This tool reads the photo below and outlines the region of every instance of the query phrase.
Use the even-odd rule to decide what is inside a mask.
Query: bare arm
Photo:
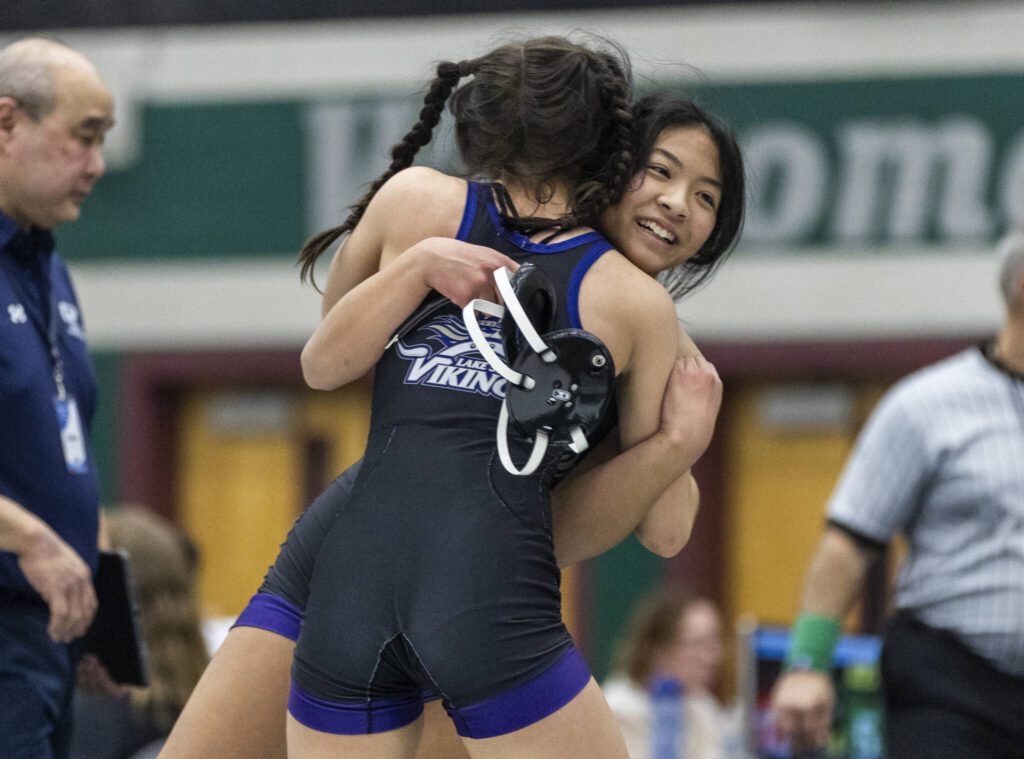
[[[394,333],[432,290],[436,290],[460,306],[477,297],[495,299],[492,272],[503,265],[513,270],[517,267],[514,261],[491,249],[447,238],[429,238],[414,245],[381,269],[346,292],[330,309],[304,348],[302,355],[303,372],[308,384],[317,389],[332,389],[364,375],[378,362]]]
[[[672,474],[665,468],[673,466],[678,457],[670,442],[660,435],[655,436],[615,456],[613,441],[594,453],[554,490],[552,514],[555,549],[559,565],[565,567],[601,554],[618,544],[634,530],[649,508],[673,482]]]
[[[689,541],[700,505],[700,490],[696,480],[689,470],[672,483],[644,516],[634,533],[641,544],[648,550],[664,558],[670,558],[678,554]]]
[[[392,335],[433,288],[460,305],[475,297],[494,298],[493,270],[501,266],[517,267],[511,259],[493,250],[444,237],[454,233],[465,201],[465,182],[430,170],[410,169],[392,178],[372,201],[362,220],[333,259],[322,303],[325,315],[302,352],[303,373],[308,384],[317,389],[332,389],[365,375],[381,357]]]
[[[613,446],[607,443],[580,466],[555,490],[553,514],[556,552],[560,565],[564,566],[596,556],[616,545],[633,531],[648,550],[665,557],[676,555],[689,539],[699,502],[699,489],[689,470],[708,445],[721,397],[721,386],[711,364],[697,365],[694,359],[679,359],[673,369],[663,398],[661,426],[653,436],[616,456]]]
[[[699,506],[699,488],[690,470],[710,444],[722,399],[722,383],[713,365],[698,353],[677,358],[663,400],[662,429],[674,436],[681,451],[681,460],[687,462],[686,471],[670,485],[643,517],[635,532],[641,543],[650,550],[662,556],[673,556],[683,548],[688,541]]]
[[[643,442],[609,466],[616,458],[617,449],[608,441],[586,459],[554,493],[555,548],[561,567],[599,555],[616,545],[633,531],[647,549],[663,557],[673,556],[683,548],[689,539],[699,506],[699,489],[689,470],[710,443],[722,395],[721,382],[713,366],[704,359],[688,335],[680,329],[678,355],[666,386],[661,408],[661,425],[654,438]],[[639,480],[648,477],[648,472],[664,464],[658,459],[663,454],[675,459],[669,463],[686,468],[653,502],[640,500],[637,496]],[[600,492],[594,498],[586,486],[572,483],[587,476],[598,465],[609,467]]]
[[[874,557],[871,551],[863,547],[840,529],[828,526],[812,559],[806,577],[801,611],[842,620],[860,596],[868,569]],[[772,694],[772,706],[776,715],[776,724],[780,734],[792,741],[794,748],[803,749],[823,745],[827,740],[835,705],[835,693],[831,677],[825,673],[810,670],[785,672],[778,680]]]
[[[806,577],[801,610],[843,619],[859,598],[868,569],[874,557],[871,552],[863,548],[846,533],[836,527],[827,526],[812,561]]]
[[[620,370],[618,398],[620,413],[619,455],[607,448],[588,458],[555,492],[553,518],[559,564],[566,565],[597,555],[620,542],[639,524],[650,508],[692,465],[686,452],[686,436],[673,434],[673,427],[665,425],[663,399],[672,377],[674,353],[669,347],[676,343],[674,310],[665,290],[637,270],[620,266],[624,259],[614,257],[607,262],[597,261],[605,267],[593,282],[586,276],[581,304],[583,325],[606,342]]]
[[[96,600],[89,568],[77,553],[46,523],[11,499],[0,496],[0,549],[14,553],[18,558],[18,564],[29,583],[43,598],[50,608],[49,636],[56,642],[69,642],[85,633],[96,611]]]

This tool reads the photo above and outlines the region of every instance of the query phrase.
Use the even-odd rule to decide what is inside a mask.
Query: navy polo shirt
[[[0,493],[43,519],[96,570],[99,497],[89,434],[95,407],[96,385],[77,302],[65,264],[53,251],[53,237],[43,229],[22,230],[0,211]],[[72,473],[66,463],[55,402],[57,391],[48,339],[48,324],[52,316],[57,325],[56,336],[62,362],[66,393],[75,399],[80,417],[86,453],[85,472]],[[12,553],[0,551],[0,588],[31,590]]]

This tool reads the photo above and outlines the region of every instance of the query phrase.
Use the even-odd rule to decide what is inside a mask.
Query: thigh
[[[422,717],[409,724],[397,729],[381,733],[357,735],[345,735],[316,731],[302,724],[289,713],[287,721],[288,756],[304,759],[413,759],[422,733],[423,721]]]
[[[178,719],[161,754],[161,759],[202,759],[209,756],[224,759],[282,759],[286,756],[285,741],[285,719],[294,642],[277,634],[253,627],[239,627],[231,630],[225,642],[216,652]]]
[[[520,730],[497,737],[477,740],[467,738],[463,739],[470,756],[475,759],[570,759],[577,757],[584,759],[629,759],[617,722],[596,682],[592,678],[584,689],[570,702],[544,719]]]
[[[453,723],[446,713],[440,700],[434,700],[424,704],[423,721],[423,730],[419,746],[415,755],[416,759],[470,759]]]

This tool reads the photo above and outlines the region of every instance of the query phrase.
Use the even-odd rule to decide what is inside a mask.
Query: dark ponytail
[[[411,166],[418,151],[431,141],[433,130],[439,122],[448,99],[461,78],[472,73],[473,61],[458,62],[442,62],[437,66],[435,79],[430,83],[418,120],[401,141],[392,148],[390,164],[386,171],[375,180],[361,199],[353,206],[347,219],[340,225],[323,231],[309,239],[304,245],[298,256],[298,261],[301,265],[301,280],[312,280],[312,270],[319,257],[339,238],[353,230],[360,220],[373,197],[390,178],[402,170]]]

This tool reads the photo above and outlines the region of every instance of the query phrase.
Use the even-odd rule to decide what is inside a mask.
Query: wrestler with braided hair
[[[303,372],[310,386],[328,390],[375,370],[371,431],[364,463],[352,493],[325,537],[312,574],[304,624],[296,645],[288,728],[289,756],[412,756],[418,743],[424,691],[439,695],[471,755],[566,756],[568,751],[620,757],[624,749],[613,717],[561,621],[559,578],[550,532],[551,473],[566,467],[554,451],[534,476],[517,478],[495,465],[494,435],[504,382],[482,361],[462,323],[459,298],[433,313],[397,342],[390,339],[411,309],[436,289],[432,274],[420,271],[414,245],[440,237],[492,250],[492,268],[533,262],[545,272],[559,296],[550,327],[583,329],[580,308],[597,303],[593,321],[620,371],[620,431],[628,448],[658,429],[661,397],[675,356],[675,314],[666,292],[586,226],[620,196],[631,175],[628,61],[620,52],[549,37],[508,44],[469,62],[439,65],[419,121],[392,152],[392,164],[342,226],[313,239],[300,254],[305,272],[338,234],[353,229],[333,266],[332,279],[353,277],[303,351]],[[454,117],[456,142],[470,174],[492,180],[469,182],[423,168],[406,168],[430,137],[445,99]],[[623,298],[616,288],[634,282],[636,295]],[[484,321],[493,339],[498,325]]]
[[[721,155],[711,160],[712,170],[704,173],[712,174],[717,170],[716,163],[721,162],[723,173],[729,175],[729,184],[721,189],[721,214],[716,207],[711,214],[704,213],[714,225],[719,241],[709,249],[705,250],[708,246],[702,246],[704,239],[711,230],[711,225],[706,226],[701,234],[699,230],[691,239],[681,240],[679,245],[665,245],[660,242],[638,243],[631,240],[629,245],[638,250],[643,246],[665,247],[670,255],[663,264],[658,264],[655,269],[656,271],[673,262],[669,257],[673,256],[683,260],[693,255],[699,247],[710,263],[720,257],[729,249],[734,241],[739,228],[739,223],[742,217],[742,167],[739,161],[739,155],[730,136],[713,121],[705,123],[706,116],[697,110],[683,114],[684,118],[680,119],[680,113],[666,111],[663,103],[649,101],[645,111],[658,125],[652,137],[658,140],[642,141],[644,156],[640,162],[630,161],[628,150],[621,150],[619,155],[614,156],[618,162],[627,162],[627,177],[637,177],[640,181],[634,181],[631,186],[634,190],[634,197],[640,197],[644,187],[654,187],[657,191],[656,182],[664,182],[662,175],[668,172],[668,168],[660,164],[665,163],[659,158],[658,165],[646,166],[644,162],[656,153],[661,142],[661,135],[663,131],[667,134],[671,127],[681,125],[694,132],[702,134],[706,132],[713,138],[711,143],[712,151]],[[539,229],[547,227],[547,235],[551,234],[552,229],[558,234],[565,219],[569,214],[564,212],[560,213],[550,213],[549,209],[543,208],[548,213],[537,213],[535,209],[549,203],[551,198],[558,189],[554,182],[546,185],[539,181],[535,181],[529,184],[532,194],[518,192],[518,204],[511,207],[515,209],[517,205],[534,210],[532,218],[518,218],[506,216],[505,220],[509,225],[503,230],[509,236],[513,236],[515,232],[513,225],[529,230],[531,224],[533,229]],[[563,559],[563,563],[570,563],[603,550],[621,539],[631,528],[635,526],[642,513],[635,518],[629,518],[628,526],[620,529],[615,533],[615,537],[604,543],[583,541],[579,540],[579,534],[589,527],[590,531],[594,531],[594,525],[585,526],[583,521],[577,526],[573,521],[576,515],[567,521],[565,517],[559,522],[556,512],[556,522],[562,525],[558,529],[558,534],[570,536],[573,532],[578,533],[573,540],[569,541],[570,549],[559,547],[559,558]],[[425,256],[445,257],[444,255],[458,251],[466,258],[481,257],[483,263],[478,264],[480,269],[489,275],[490,269],[501,263],[507,263],[508,259],[492,254],[488,258],[486,249],[475,246],[470,246],[465,243],[457,243],[451,240],[445,241],[431,238],[422,242],[417,249]],[[447,75],[471,71],[476,61],[472,61],[461,64],[442,65],[439,69],[439,75],[431,92],[444,90],[444,80],[450,77]],[[453,105],[453,110],[457,108],[466,108],[468,112],[477,115],[481,112],[480,102],[486,104],[488,92],[483,88],[477,88],[473,94],[475,99],[468,98],[461,104],[457,106]],[[346,256],[343,254],[335,258],[335,267],[328,282],[327,295],[324,302],[329,307],[337,298],[338,288],[332,291],[332,287],[342,271],[336,264]],[[338,491],[340,483],[346,487],[340,488],[346,492],[351,489],[351,481],[345,482],[340,481],[325,494],[310,511],[319,513],[320,519],[327,510],[328,502],[327,497],[331,495],[333,491]],[[609,166],[615,163],[611,160],[606,158],[602,161],[594,160],[586,164],[587,170],[582,173],[583,181],[599,174]],[[594,203],[591,207],[603,207],[607,202],[600,193],[591,190],[579,193],[575,196],[581,199],[579,206],[585,208],[587,202]],[[506,172],[502,177],[512,177],[505,180],[518,191],[523,187],[522,181],[517,177],[529,176],[529,172],[524,170],[524,166],[514,166],[515,171]],[[383,271],[379,275],[375,275],[380,282],[391,278],[389,289],[401,284],[402,275],[398,267],[392,267],[386,270],[386,278]],[[682,542],[685,542],[685,536],[688,532],[688,525],[692,520],[693,514],[691,510],[689,520],[676,518],[672,528],[677,533],[682,533]],[[172,756],[198,756],[202,752],[189,754],[188,748],[180,739],[175,743],[172,735],[172,746],[176,747],[178,753],[168,753]],[[646,444],[649,451],[652,446],[656,447],[659,443],[652,439],[632,448],[628,453],[615,458],[624,459],[631,454],[639,453]],[[677,456],[677,461],[692,463],[699,455],[706,443],[706,438],[693,455],[685,454]],[[688,189],[683,192],[690,192],[696,197],[705,197],[709,195],[709,186],[712,192],[716,191],[713,185],[702,185],[699,192],[695,189]],[[464,222],[471,209],[465,199],[466,187],[463,183],[460,189],[463,199],[463,211],[462,222]],[[413,130],[410,135],[420,135],[408,138],[402,145],[418,142],[422,143],[422,130],[418,128]],[[239,641],[244,634],[258,632],[252,627],[237,628],[232,634]],[[490,742],[486,741],[470,741],[475,744],[472,749],[474,754],[485,755],[487,750],[482,744]],[[464,267],[454,276],[448,276],[451,281],[458,282],[460,275],[464,280],[473,278],[465,276],[471,267]],[[628,492],[632,496],[636,496],[631,500],[636,503],[643,503],[642,494],[630,484]],[[436,124],[436,120],[425,106],[421,124],[432,121],[430,129]],[[586,490],[573,483],[573,492],[579,496],[579,502],[584,503]],[[250,618],[246,623],[265,630],[276,629],[271,625],[261,625],[254,618]],[[412,161],[407,151],[396,151],[396,163],[407,160]],[[678,478],[688,492],[692,490],[692,480],[688,477]],[[678,541],[678,536],[673,548],[665,549],[665,553],[670,555],[679,549],[682,543]],[[614,61],[611,66],[604,62],[599,62],[594,68],[608,70],[614,68]],[[496,201],[491,207],[487,204],[475,207],[474,211],[485,210],[489,208],[496,211],[497,205]],[[678,195],[681,180],[673,177],[671,186]],[[614,492],[614,487],[609,490],[608,486],[609,482],[605,479],[602,483],[601,492],[605,493]],[[679,374],[674,374],[673,379],[674,385],[670,382],[669,389],[681,387],[678,378]],[[517,736],[515,740],[519,742],[523,737],[525,731],[516,731],[508,737]],[[323,243],[322,250],[335,239],[346,230],[342,230],[331,239]],[[406,733],[406,735],[398,735],[399,740],[406,740],[408,731],[396,730],[396,734]],[[482,278],[480,282],[470,287],[487,287],[486,280]],[[403,256],[409,261],[414,260],[413,250]],[[616,141],[605,136],[605,145],[614,145]],[[629,237],[625,232],[628,223],[624,219],[621,225],[624,233],[624,237]],[[620,514],[606,511],[607,515],[613,518],[620,517]],[[360,755],[371,755],[364,753],[366,747],[361,747],[356,751]],[[270,657],[260,655],[261,664],[265,664]],[[534,748],[527,748],[523,750],[529,755],[534,755]],[[305,525],[313,524],[311,515],[307,515]],[[702,370],[698,366],[696,370],[697,374],[704,372],[706,377],[707,366]],[[280,754],[268,751],[261,755],[270,756],[277,756]],[[446,233],[454,236],[459,230],[454,228]],[[628,83],[619,92],[628,94]],[[473,213],[478,217],[486,217],[489,213]],[[395,314],[403,316],[401,308],[395,308]],[[484,194],[490,188],[480,187],[480,194]],[[245,755],[252,755],[252,747],[244,751]],[[633,472],[639,471],[639,467],[634,464],[631,468]],[[415,170],[411,173],[423,173],[429,170]],[[306,553],[303,558],[308,562],[310,554]],[[572,741],[576,740],[567,734],[566,740]],[[684,183],[691,183],[692,179],[688,176]],[[649,181],[644,176],[658,177]],[[427,176],[432,179],[435,172],[431,172]],[[396,181],[404,181],[404,177],[397,177]],[[621,207],[629,207],[630,203],[623,203]],[[554,224],[544,224],[544,222],[554,220]],[[280,635],[288,635],[284,631],[278,630]],[[456,294],[452,297],[459,301],[460,296]],[[434,266],[433,269],[444,269],[444,265],[440,267]],[[478,144],[469,146],[478,150]],[[554,240],[553,245],[559,245],[558,240]],[[300,609],[302,604],[301,600],[297,600]],[[290,597],[288,593],[280,593],[286,597]],[[665,193],[668,189],[663,189],[658,192]],[[610,92],[616,88],[605,88]],[[585,504],[579,511],[585,511]],[[565,509],[562,513],[572,513]],[[647,462],[651,463],[652,459],[648,457]],[[627,518],[623,516],[623,525]],[[514,158],[514,153],[507,153]],[[638,184],[640,186],[639,190],[635,189]],[[624,186],[626,182],[622,182],[620,186]],[[447,247],[447,243],[451,243],[451,247]],[[388,326],[384,331],[392,329]],[[709,370],[713,375],[713,367]],[[593,212],[582,211],[584,214]],[[626,510],[618,509],[619,513]],[[659,454],[653,454],[655,459]],[[683,463],[684,468],[689,464]],[[565,251],[558,251],[559,255]],[[357,213],[363,212],[360,208]],[[719,218],[716,222],[716,213]],[[710,434],[710,425],[707,432]],[[563,556],[569,557],[566,561]],[[218,662],[215,658],[215,667]],[[717,202],[719,198],[712,199]],[[438,289],[445,290],[443,286]],[[497,198],[497,192],[493,197]],[[670,491],[673,488],[665,488]],[[589,501],[594,502],[593,497]],[[441,754],[433,754],[437,757]],[[257,728],[254,723],[253,729]],[[468,297],[464,295],[461,299]],[[699,359],[688,359],[694,361]],[[713,422],[713,411],[711,415]],[[672,248],[679,248],[677,251]],[[538,722],[543,723],[544,719]],[[676,171],[673,166],[672,171]],[[608,212],[613,212],[615,208]],[[544,251],[549,253],[554,251]],[[716,409],[718,404],[714,404]],[[614,498],[609,499],[614,502]],[[272,679],[263,674],[268,679]],[[621,141],[617,144],[622,145]],[[693,507],[696,505],[694,500]],[[441,100],[443,101],[447,94]],[[581,481],[586,478],[580,478]],[[487,160],[495,160],[491,158]],[[614,190],[612,194],[614,198]],[[343,751],[340,755],[344,755]]]

